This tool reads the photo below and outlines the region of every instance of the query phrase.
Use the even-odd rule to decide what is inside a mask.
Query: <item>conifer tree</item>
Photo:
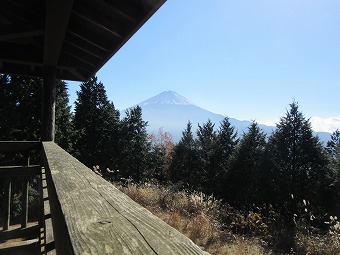
[[[197,170],[199,165],[199,158],[196,143],[193,136],[192,129],[192,125],[190,121],[188,121],[186,129],[182,133],[181,139],[174,149],[174,155],[173,160],[171,166],[171,177],[172,181],[176,183],[178,182],[182,182],[187,185],[192,189],[198,188],[197,178],[199,178],[198,174],[199,174]]]
[[[332,208],[334,212],[338,213],[340,209],[340,131],[338,130],[337,130],[332,133],[330,142],[329,140],[326,147],[330,160],[330,169],[331,173],[332,185],[334,187],[333,194],[334,192],[333,202],[334,208]]]
[[[311,201],[319,206],[324,206],[325,191],[329,185],[327,175],[327,159],[325,156],[324,150],[318,138],[314,136],[309,119],[306,119],[303,114],[299,111],[298,104],[293,102],[286,114],[277,125],[277,128],[270,138],[269,143],[269,156],[272,163],[272,167],[274,183],[272,194],[275,195],[275,203],[282,205],[287,204],[288,209],[292,215],[296,213],[298,201],[307,200]],[[294,202],[291,201],[291,197],[294,197]]]
[[[229,169],[230,157],[234,151],[237,144],[239,140],[237,137],[237,132],[235,131],[235,127],[230,124],[228,116],[221,121],[219,128],[217,132],[216,141],[216,145],[214,150],[214,154],[212,159],[212,163],[215,170],[214,177],[211,183],[214,183],[212,192],[217,196],[222,196],[223,190],[223,183],[226,177],[226,175]]]
[[[150,148],[150,144],[146,130],[147,122],[143,121],[142,116],[142,108],[139,106],[137,106],[125,112],[126,116],[122,119],[121,124],[121,142],[120,146],[122,151],[120,168],[121,174],[125,177],[131,177],[134,181],[139,182],[143,180],[149,174],[149,170]]]
[[[56,108],[55,116],[56,114],[55,125],[55,142],[60,146],[67,151],[71,153],[73,152],[73,144],[75,141],[75,132],[73,124],[73,116],[71,112],[71,106],[69,105],[68,92],[67,84],[63,81],[59,80],[56,85],[56,105],[55,110]]]
[[[97,77],[94,77],[80,85],[80,91],[77,92],[78,98],[75,104],[75,109],[74,124],[78,137],[75,146],[76,155],[84,164],[91,168],[97,165],[102,169],[111,168],[116,168],[116,161],[118,152],[119,126],[119,112],[115,109],[113,104],[108,100],[104,86],[101,82],[98,82]]]
[[[0,139],[5,140],[40,140],[41,116],[42,83],[42,80],[38,78],[33,78],[18,76],[1,75],[0,82],[0,117],[1,121],[0,126]]]
[[[198,186],[202,190],[207,193],[216,193],[216,183],[215,183],[217,175],[216,176],[217,167],[216,162],[214,158],[217,145],[216,142],[216,131],[214,131],[214,124],[209,120],[201,126],[198,123],[197,137],[196,141],[199,159],[199,166],[197,170],[198,172],[196,181]]]
[[[259,177],[261,175],[262,165],[262,159],[264,154],[266,143],[266,136],[262,130],[261,130],[256,122],[252,122],[248,129],[248,132],[244,134],[231,157],[230,162],[230,167],[225,179],[224,188],[224,195],[227,200],[234,205],[246,207],[257,201],[260,186]]]

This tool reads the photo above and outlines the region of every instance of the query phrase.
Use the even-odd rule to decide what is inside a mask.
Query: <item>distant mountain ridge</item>
[[[148,132],[157,134],[160,127],[165,131],[169,132],[172,136],[175,143],[179,141],[186,126],[189,120],[192,124],[194,135],[199,124],[202,125],[210,119],[212,123],[215,123],[215,129],[219,127],[220,123],[226,116],[208,111],[194,104],[183,96],[173,91],[165,91],[138,104],[142,108],[143,120],[148,121]],[[233,126],[240,136],[247,131],[251,121],[242,120],[242,121],[228,116],[230,124]],[[267,135],[271,134],[276,127],[259,124],[259,126]],[[316,133],[324,143],[330,139],[330,133],[321,132]]]

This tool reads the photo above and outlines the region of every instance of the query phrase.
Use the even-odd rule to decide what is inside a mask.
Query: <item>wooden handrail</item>
[[[203,251],[189,239],[142,207],[105,180],[96,174],[58,146],[52,142],[43,142],[43,157],[46,174],[47,185],[52,217],[54,239],[57,253],[66,255],[71,254],[165,254],[208,254]]]
[[[11,200],[12,186],[12,179],[15,177],[21,177],[22,187],[22,199],[21,206],[22,210],[21,215],[22,213],[21,227],[26,229],[28,220],[28,186],[29,181],[28,177],[40,175],[41,173],[41,165],[30,165],[30,155],[31,151],[37,150],[39,155],[41,148],[41,142],[37,141],[0,141],[0,154],[14,153],[22,153],[26,156],[25,165],[17,166],[0,166],[0,179],[3,183],[4,188],[3,199],[3,231],[8,230],[10,225]]]
[[[2,178],[15,177],[24,177],[33,176],[37,175],[41,173],[41,166],[37,165],[32,165],[30,166],[0,166],[0,175]]]
[[[0,141],[0,153],[15,152],[25,152],[30,151],[41,148],[41,142],[39,141]]]

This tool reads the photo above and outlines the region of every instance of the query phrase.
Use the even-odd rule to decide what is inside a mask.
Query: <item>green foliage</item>
[[[330,166],[329,164],[331,175],[331,179],[334,195],[334,212],[339,212],[340,210],[340,131],[336,130],[331,136],[331,140],[329,141],[328,142],[326,147],[330,160]]]
[[[80,90],[78,93],[78,98],[75,104],[75,109],[74,124],[77,134],[77,140],[75,144],[75,155],[86,165],[91,168],[95,165],[99,165],[104,169],[108,167],[112,167],[115,168],[118,151],[118,147],[117,143],[119,136],[119,112],[115,109],[113,104],[108,101],[105,89],[102,83],[97,81],[97,76],[80,85]]]
[[[198,188],[201,190],[214,193],[216,190],[211,185],[216,179],[216,167],[215,163],[218,163],[214,159],[216,146],[216,142],[217,136],[214,130],[214,124],[209,120],[202,125],[198,125],[197,136],[196,141],[199,159],[199,168],[197,169],[199,173],[197,176],[195,181],[199,184]]]
[[[75,136],[75,132],[73,124],[73,115],[71,112],[71,106],[69,105],[68,92],[67,84],[63,81],[59,80],[56,85],[56,96],[55,129],[55,142],[61,147],[67,151],[71,153],[73,152],[73,145],[75,141],[76,137]]]
[[[149,159],[150,154],[151,146],[146,130],[147,122],[143,121],[142,116],[142,110],[140,106],[137,106],[125,112],[126,116],[122,119],[121,124],[121,141],[120,145],[121,151],[121,161],[120,170],[122,175],[126,177],[130,177],[134,180],[138,182],[146,178],[149,174]]]
[[[41,124],[42,80],[37,78],[31,78],[18,76],[0,75],[0,140],[39,140]]]
[[[248,132],[244,134],[240,142],[231,156],[230,164],[230,168],[227,174],[225,182],[225,198],[233,204],[241,206],[247,206],[257,202],[260,186],[259,177],[261,176],[262,162],[266,144],[266,136],[260,129],[257,123],[253,122],[248,129]]]
[[[190,121],[188,121],[186,129],[182,133],[182,137],[178,144],[174,147],[174,156],[171,167],[171,180],[174,182],[182,182],[190,187],[194,189],[199,187],[198,179],[199,181],[199,174],[197,170],[199,169],[199,156],[197,147],[193,136],[192,129],[192,125]]]
[[[291,215],[296,211],[296,204],[288,202],[292,193],[296,201],[302,201],[302,199],[313,200],[317,204],[324,206],[327,201],[327,188],[330,186],[327,167],[328,162],[323,148],[318,138],[313,136],[310,121],[305,118],[298,108],[298,104],[293,102],[289,111],[287,111],[286,116],[282,117],[275,131],[269,140],[269,156],[272,168],[271,170],[274,185],[270,188],[274,191],[275,197],[273,197],[271,202],[279,204],[289,204]]]
[[[40,140],[42,101],[42,92],[43,84],[42,79],[18,76],[0,75],[0,140]],[[58,144],[66,150],[71,151],[74,135],[71,110],[70,109],[67,92],[67,84],[62,81],[57,81],[56,88],[56,135],[55,139]]]

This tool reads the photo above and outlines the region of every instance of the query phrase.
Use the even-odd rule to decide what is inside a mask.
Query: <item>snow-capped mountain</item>
[[[175,143],[179,141],[186,126],[189,120],[192,124],[192,130],[195,135],[199,123],[201,125],[209,120],[215,124],[216,129],[219,127],[220,123],[226,116],[214,113],[204,109],[192,103],[185,97],[173,91],[165,91],[138,104],[142,108],[143,120],[148,121],[148,132],[157,134],[160,127],[164,131],[169,132],[172,136]],[[240,136],[247,131],[251,123],[252,122],[244,120],[242,121],[228,116],[231,124],[236,130]],[[259,126],[266,134],[270,135],[275,128],[276,127],[259,124]],[[330,134],[323,132],[316,133],[325,144],[330,139]]]
[[[181,95],[173,91],[165,91],[153,97],[138,104],[139,105],[142,107],[146,106],[147,105],[155,105],[159,104],[164,105],[164,104],[173,105],[191,105],[194,103],[191,103],[188,99]]]
[[[148,133],[157,133],[160,127],[165,131],[171,133],[172,137],[175,142],[179,141],[186,126],[189,120],[192,124],[192,129],[195,134],[199,123],[201,125],[205,123],[209,120],[215,124],[216,129],[218,128],[220,123],[225,117],[225,116],[208,111],[196,105],[183,96],[173,91],[166,91],[157,95],[138,104],[138,105],[142,107],[143,119],[148,122]],[[246,132],[251,122],[249,121],[241,121],[233,118],[229,118],[230,123],[233,125],[240,135]],[[267,132],[271,132],[273,128],[261,124],[261,128]]]

